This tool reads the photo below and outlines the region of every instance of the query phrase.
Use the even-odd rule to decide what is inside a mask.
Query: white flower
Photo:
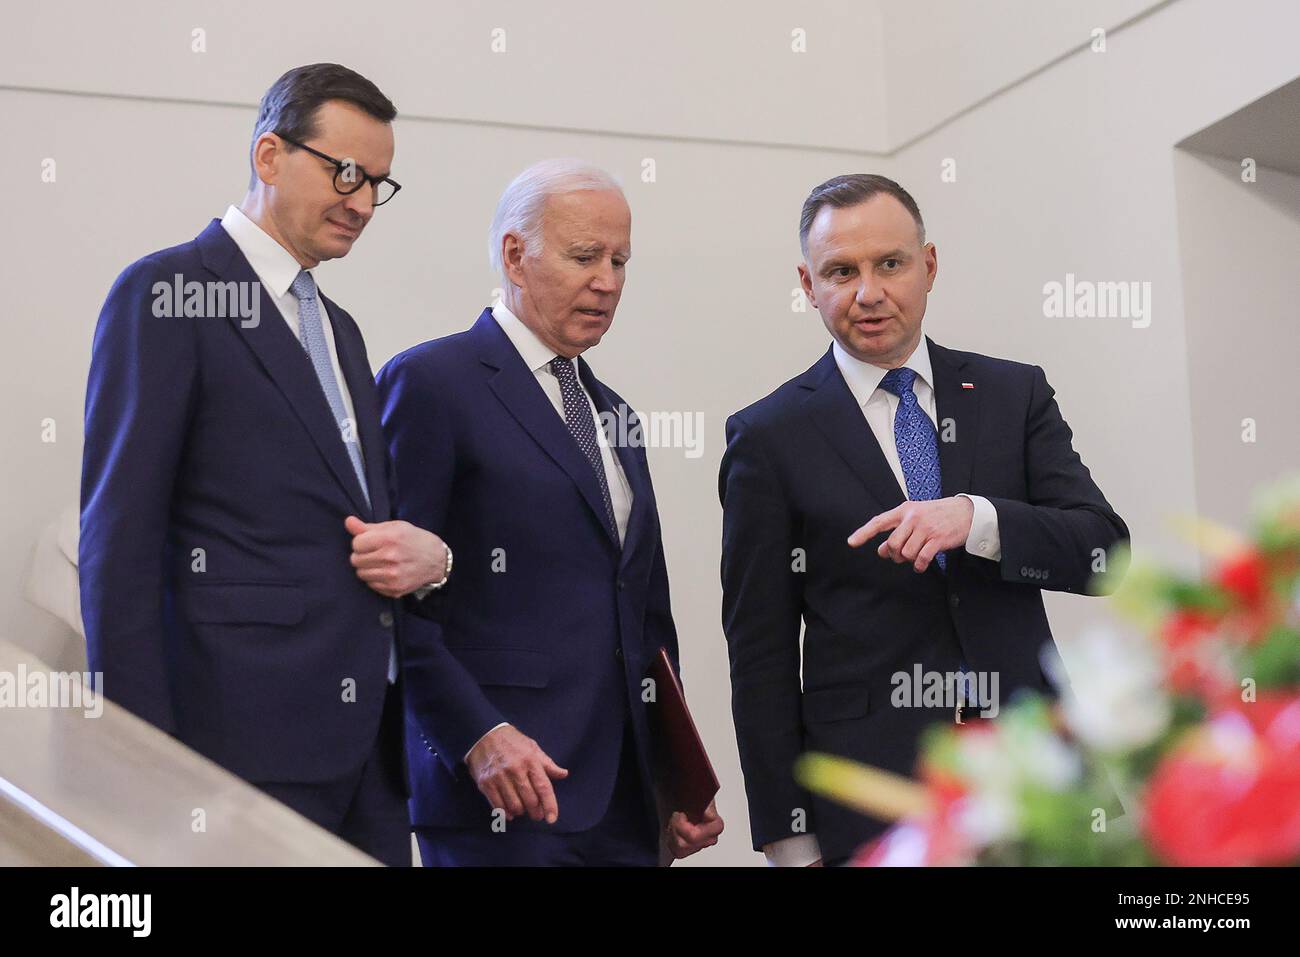
[[[1111,754],[1129,752],[1150,743],[1166,728],[1171,717],[1170,701],[1161,681],[1162,675],[1157,651],[1148,639],[1123,634],[1112,628],[1093,625],[1067,645],[1069,663],[1068,680],[1064,681],[1059,659],[1045,657],[1044,664],[1060,690],[1063,715],[1072,732],[1089,747]]]
[[[1019,808],[1017,802],[1009,791],[989,789],[980,791],[961,799],[953,810],[956,826],[973,847],[982,848],[999,841],[1016,838],[1020,830]]]
[[[928,835],[924,828],[916,822],[904,821],[896,825],[887,833],[878,849],[881,853],[876,862],[876,866],[893,867],[916,867],[925,865],[928,846]]]
[[[1082,760],[1074,749],[1049,729],[1032,725],[1013,735],[1013,745],[1021,773],[1030,781],[1056,791],[1065,790],[1078,780],[1082,771]]]

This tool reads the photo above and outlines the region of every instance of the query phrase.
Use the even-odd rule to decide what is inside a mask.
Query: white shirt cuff
[[[483,734],[466,753],[463,760],[467,762],[468,756],[473,750],[487,735],[500,728],[508,725],[508,722],[501,722]]]
[[[973,555],[993,561],[1001,561],[1001,547],[997,513],[995,508],[989,500],[982,496],[958,493],[959,497],[966,497],[971,501],[974,509],[971,526],[965,545],[966,551]]]
[[[821,859],[820,847],[815,834],[800,834],[764,845],[764,853],[770,867],[806,867]]]

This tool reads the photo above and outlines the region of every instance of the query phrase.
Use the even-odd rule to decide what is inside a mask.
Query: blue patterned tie
[[[368,505],[370,501],[355,425],[348,420],[339,384],[333,370],[322,324],[314,279],[307,271],[301,270],[290,287],[299,303],[299,334],[300,340],[312,363],[357,476],[363,494]]]
[[[934,424],[920,405],[913,388],[917,373],[912,369],[900,367],[888,371],[880,383],[881,387],[899,397],[899,403],[894,421],[894,433],[897,454],[903,471],[909,499],[915,501],[933,500],[942,497],[941,472]],[[941,570],[946,570],[946,557],[943,551],[936,554],[936,561]]]
[[[550,361],[550,369],[560,384],[566,425],[595,472],[610,529],[617,531],[604,465],[596,437],[595,424],[587,398],[579,386],[571,360],[558,356]]]

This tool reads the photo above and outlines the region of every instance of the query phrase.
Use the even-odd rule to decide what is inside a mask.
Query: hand
[[[548,824],[554,824],[558,818],[558,804],[550,779],[563,780],[570,772],[555,764],[535,741],[512,726],[506,725],[487,733],[467,755],[466,764],[479,790],[494,808],[503,808],[509,821],[526,812],[533,821],[545,819]]]
[[[379,523],[366,523],[353,515],[345,520],[345,529],[353,536],[351,562],[359,578],[375,591],[390,598],[397,598],[414,591],[423,585],[442,580],[446,571],[447,548],[437,535],[403,521],[390,521]]]
[[[711,801],[700,823],[692,822],[683,811],[677,811],[672,814],[666,828],[669,848],[675,859],[682,859],[707,847],[715,845],[719,836],[724,829],[724,823],[716,811],[715,802]]]
[[[909,501],[875,516],[849,536],[848,544],[856,549],[881,532],[893,529],[893,533],[878,548],[878,554],[897,563],[911,562],[916,572],[924,572],[939,551],[964,546],[971,529],[974,507],[969,498],[956,496],[928,501]]]

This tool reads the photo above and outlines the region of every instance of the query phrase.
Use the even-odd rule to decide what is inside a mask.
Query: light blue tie
[[[324,333],[314,279],[307,271],[301,270],[290,287],[299,303],[299,338],[311,361],[343,440],[367,504],[370,500],[355,424],[349,422],[338,381],[333,370]],[[398,668],[395,638],[390,640],[390,649],[387,679],[390,684],[396,681]]]
[[[917,373],[912,369],[901,367],[887,372],[879,385],[900,398],[894,421],[894,433],[897,454],[903,471],[909,499],[915,501],[935,500],[943,496],[935,426],[920,405],[913,388]],[[941,570],[946,570],[946,556],[942,551],[936,554],[936,561]]]
[[[368,488],[355,425],[347,416],[339,384],[333,370],[323,328],[314,278],[303,269],[293,281],[291,289],[299,303],[299,338],[311,361],[353,466],[366,502],[370,504]]]

